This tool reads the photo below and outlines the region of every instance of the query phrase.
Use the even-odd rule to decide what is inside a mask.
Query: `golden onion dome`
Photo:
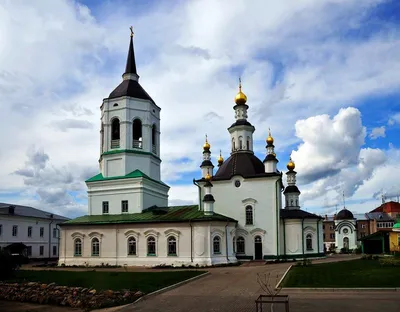
[[[242,105],[246,104],[247,100],[247,97],[242,91],[241,79],[239,77],[239,91],[235,97],[235,103],[238,105]]]
[[[267,144],[271,145],[272,143],[273,145],[274,140],[272,136],[271,135],[270,128],[269,131],[268,136],[266,140]]]
[[[211,176],[208,172],[205,177],[206,182],[207,181],[210,181],[211,180]]]
[[[203,147],[204,151],[209,151],[210,147],[210,144],[208,142],[207,136],[206,134],[206,139],[204,144]]]
[[[221,165],[223,164],[224,160],[221,154],[221,150],[220,153],[218,160],[218,164]]]
[[[290,156],[290,160],[287,165],[287,169],[291,171],[295,169],[295,164]]]

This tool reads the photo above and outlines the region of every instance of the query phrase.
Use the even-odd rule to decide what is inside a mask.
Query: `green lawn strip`
[[[327,288],[335,287],[338,288],[362,288],[373,287],[377,288],[392,287],[400,287],[400,268],[395,266],[383,266],[376,260],[354,260],[350,261],[338,262],[332,263],[316,264],[309,266],[293,266],[285,278],[282,284],[283,287],[298,287]]]
[[[93,288],[97,290],[112,290],[116,291],[124,289],[138,290],[146,294],[177,283],[199,275],[205,273],[205,271],[178,271],[156,272],[112,272],[90,271],[73,271],[45,270],[41,271],[37,270],[21,270],[17,272],[16,278],[8,282],[38,282],[47,284],[55,282],[58,285],[76,287]]]

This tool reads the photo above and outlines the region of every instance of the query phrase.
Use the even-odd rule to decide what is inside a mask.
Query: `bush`
[[[0,280],[5,280],[10,278],[14,276],[15,272],[20,265],[21,265],[20,261],[21,260],[17,258],[12,256],[9,252],[2,250],[0,250]]]
[[[382,257],[379,261],[380,265],[385,266],[399,266],[400,268],[400,259],[396,257]]]
[[[361,254],[362,252],[362,251],[361,247],[358,247],[354,249],[353,252],[353,253],[357,254]]]
[[[310,266],[312,265],[312,261],[309,259],[304,259],[302,260],[297,262],[295,266],[304,266],[302,267]]]

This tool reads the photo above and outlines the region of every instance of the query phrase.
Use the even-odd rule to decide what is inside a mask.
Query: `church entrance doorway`
[[[254,239],[254,251],[255,249],[254,258],[256,260],[261,260],[263,256],[262,240],[260,236],[256,236]]]

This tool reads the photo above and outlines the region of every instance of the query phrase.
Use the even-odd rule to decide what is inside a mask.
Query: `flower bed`
[[[88,310],[102,308],[112,306],[125,304],[133,302],[143,295],[143,293],[139,291],[129,291],[131,290],[115,291],[111,290],[99,291],[91,288],[75,287],[59,286],[54,283],[48,284],[44,284],[33,282],[26,283],[0,283],[0,300],[4,300],[36,303],[43,304],[48,304],[73,307]]]

